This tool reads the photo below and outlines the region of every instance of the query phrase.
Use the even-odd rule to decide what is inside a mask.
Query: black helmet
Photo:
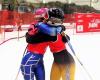
[[[64,19],[64,13],[61,9],[57,8],[50,8],[48,11],[49,18],[55,17],[54,18]]]

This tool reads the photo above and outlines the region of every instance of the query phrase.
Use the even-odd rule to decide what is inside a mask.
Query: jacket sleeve
[[[58,36],[52,36],[39,32],[33,35],[28,34],[28,31],[26,34],[26,42],[28,43],[32,43],[30,44],[34,43],[38,43],[51,41],[56,41],[57,37]]]
[[[62,30],[62,26],[55,26],[49,25],[45,23],[41,22],[40,21],[37,25],[36,23],[36,29],[37,27],[39,31],[43,33],[51,36],[56,36],[59,32],[60,34]]]

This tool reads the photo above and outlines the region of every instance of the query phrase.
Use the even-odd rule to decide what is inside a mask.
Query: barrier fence
[[[34,21],[34,14],[30,13],[19,13],[15,11],[11,11],[3,10],[4,11],[0,11],[0,25],[11,25],[20,24],[20,22],[24,24],[28,24]]]
[[[77,24],[75,26],[77,34],[78,33],[89,32],[93,32],[100,31],[100,14],[96,13],[77,13],[73,14],[65,14],[64,24],[65,23],[66,23],[73,24],[71,23]],[[13,26],[17,25],[17,27],[21,25],[26,25],[31,23],[34,22],[34,14],[30,12],[28,13],[20,13],[16,11],[12,11],[2,10],[4,11],[0,11],[0,25],[13,25]]]
[[[15,23],[19,24],[20,22],[21,20],[23,24],[29,24],[34,21],[34,14],[32,13],[19,13],[15,11],[11,11],[3,10],[4,11],[0,11],[0,25],[14,25]],[[73,22],[75,20],[73,15],[67,14],[65,16],[65,20],[63,21],[68,22]]]
[[[1,32],[0,36],[0,40],[1,44],[2,44],[9,40],[14,39],[20,38],[20,35],[21,34],[22,34],[20,31],[20,30],[24,30],[23,31],[27,29],[28,29],[29,24],[35,21],[34,18],[35,15],[32,13],[19,13],[15,11],[8,11],[4,10],[6,11],[0,11],[0,34]],[[67,32],[74,34],[74,32],[76,33],[80,33],[93,32],[100,32],[100,14],[94,13],[76,13],[74,14],[65,14],[64,25],[66,26]],[[16,27],[17,31],[18,34],[16,35],[17,37],[12,38],[8,38],[7,34],[9,33],[6,34],[6,32],[11,32],[15,30]],[[22,26],[23,29],[21,29],[20,25],[21,26]],[[14,35],[13,32],[12,34]],[[74,31],[76,30],[76,32]],[[20,33],[19,35],[19,31]]]

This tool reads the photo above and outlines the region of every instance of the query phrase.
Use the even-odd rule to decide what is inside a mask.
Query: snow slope
[[[83,64],[84,66],[92,77],[93,79],[94,80],[100,80],[99,74],[100,70],[100,47],[99,49],[100,41],[100,33],[87,33],[77,34],[72,31],[74,30],[69,30],[71,31],[66,31],[70,36],[71,40],[70,41],[73,46],[74,50],[75,50],[76,54],[80,60]],[[20,65],[21,60],[26,46],[28,44],[25,42],[25,38],[20,38],[22,39],[16,39],[10,40],[7,42],[1,45],[0,46],[0,73],[1,77],[0,75],[0,80],[15,80],[15,78],[17,75]],[[46,75],[46,80],[49,80],[50,70],[52,64],[53,58],[52,54],[49,49],[50,48],[48,48],[44,57],[45,62],[43,63],[45,63]],[[79,63],[75,57],[74,56],[76,63],[76,71],[75,80],[90,80],[87,74]],[[18,33],[16,30],[15,32],[7,33],[5,35],[5,39],[8,39],[9,38],[18,36]],[[21,71],[18,76],[17,80],[23,80],[23,78],[21,74]],[[19,36],[21,36],[25,34],[25,31],[19,31],[20,35]],[[67,44],[66,45],[70,53],[73,55],[73,54]]]

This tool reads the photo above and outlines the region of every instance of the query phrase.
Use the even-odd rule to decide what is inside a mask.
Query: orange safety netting
[[[34,21],[34,14],[32,13],[19,13],[15,11],[11,11],[3,10],[4,11],[0,11],[0,25],[17,25],[15,24],[19,25],[20,23],[25,24],[29,24]]]
[[[34,22],[34,14],[32,13],[20,13],[16,11],[12,11],[5,10],[1,11],[0,12],[0,25],[17,25],[15,24],[20,25],[20,23],[25,24],[31,24],[29,23]],[[74,22],[75,20],[75,19],[74,15],[66,14],[65,13],[65,18],[64,22]]]

